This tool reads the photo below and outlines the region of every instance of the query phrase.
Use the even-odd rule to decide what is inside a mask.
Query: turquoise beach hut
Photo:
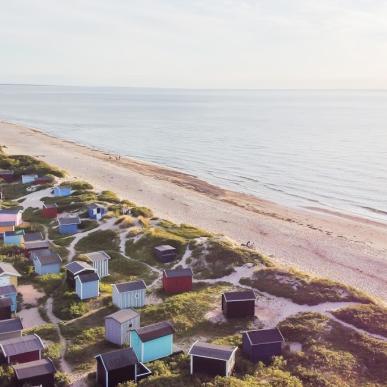
[[[55,197],[65,197],[71,195],[72,191],[71,187],[69,186],[57,186],[53,188],[53,193]]]
[[[157,323],[138,328],[130,332],[130,339],[131,345],[140,362],[148,362],[169,356],[173,353],[173,341],[174,327],[167,321]]]
[[[4,246],[22,246],[24,242],[24,230],[20,230],[16,231],[8,231],[3,233],[3,238]]]

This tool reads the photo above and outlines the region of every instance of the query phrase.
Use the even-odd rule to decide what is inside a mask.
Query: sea
[[[387,222],[387,91],[347,90],[205,90],[105,87],[81,87],[14,85],[0,85],[0,119],[40,129],[47,133],[119,155],[126,156],[176,169],[198,177],[221,187],[250,194],[292,207],[315,207],[333,210]]]

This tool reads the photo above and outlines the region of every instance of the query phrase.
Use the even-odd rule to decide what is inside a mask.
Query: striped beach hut
[[[79,298],[82,300],[99,297],[99,277],[97,273],[93,272],[94,273],[81,273],[75,277],[75,290]]]
[[[109,271],[108,264],[109,266],[109,261],[111,258],[106,252],[102,251],[98,251],[98,252],[89,253],[86,255],[95,270],[101,279],[109,275]]]
[[[112,285],[112,300],[114,305],[121,309],[129,308],[134,307],[141,307],[145,305],[146,293],[146,286],[143,280],[121,283]]]
[[[116,312],[105,317],[105,339],[113,343],[121,346],[127,344],[125,345],[130,345],[130,331],[134,329],[140,328],[140,314],[135,311],[131,309],[123,309]]]
[[[40,275],[51,274],[55,274],[60,272],[62,261],[61,257],[56,253],[48,249],[46,250],[33,251],[31,255],[34,266],[35,272]]]

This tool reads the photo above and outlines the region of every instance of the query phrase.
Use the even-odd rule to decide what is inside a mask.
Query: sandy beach
[[[116,192],[121,197],[152,208],[156,215],[180,223],[188,223],[218,233],[222,233],[239,242],[253,241],[259,251],[273,258],[276,262],[302,270],[311,274],[336,280],[358,288],[386,302],[387,298],[387,224],[319,208],[292,209],[247,195],[221,189],[184,173],[122,157],[118,160],[107,153],[55,138],[37,130],[0,121],[0,145],[7,145],[9,153],[29,154],[64,169],[72,176],[89,181],[99,190],[108,189]]]

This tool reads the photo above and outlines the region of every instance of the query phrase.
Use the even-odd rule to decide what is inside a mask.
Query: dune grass
[[[94,251],[104,250],[117,251],[119,250],[119,238],[116,232],[112,230],[98,230],[89,234],[85,237],[78,241],[78,242],[75,246],[75,248],[78,252],[83,253]]]

